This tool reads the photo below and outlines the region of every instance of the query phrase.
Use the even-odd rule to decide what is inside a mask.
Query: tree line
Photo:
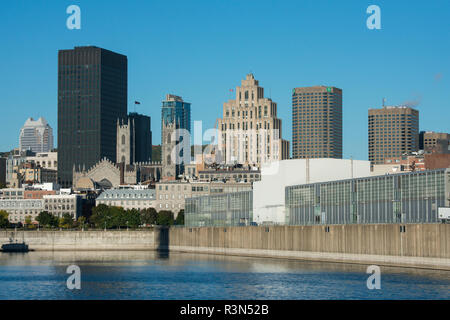
[[[79,217],[78,220],[74,220],[71,215],[67,213],[60,217],[55,216],[46,211],[41,212],[35,219],[41,227],[70,229],[73,228],[84,228],[89,227],[110,229],[131,228],[136,228],[144,226],[159,225],[169,226],[172,225],[184,225],[184,210],[181,210],[175,220],[173,211],[165,210],[158,212],[153,208],[148,208],[140,211],[136,209],[125,210],[121,207],[117,207],[101,204],[92,208],[92,214],[87,218],[83,216]],[[11,225],[8,219],[8,213],[0,209],[0,228],[5,228]],[[24,226],[30,228],[35,228],[31,220],[31,216],[26,216]]]

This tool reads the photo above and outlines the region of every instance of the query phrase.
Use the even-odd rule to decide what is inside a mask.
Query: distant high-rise
[[[128,165],[138,162],[146,162],[151,161],[152,138],[151,125],[151,121],[150,117],[136,113],[130,113],[127,120],[122,121],[118,118],[117,131],[117,162],[121,162]]]
[[[78,47],[68,50],[60,50],[58,56],[58,180],[61,185],[67,187],[72,186],[72,173],[73,167],[83,166],[87,169],[105,157],[114,162],[116,161],[116,134],[117,119],[124,119],[127,115],[127,56],[93,46],[87,47]]]
[[[379,109],[369,109],[368,114],[368,136],[369,160],[373,164],[382,164],[386,158],[391,158],[396,157],[419,150],[419,111],[410,107],[404,106],[387,106]]]
[[[448,133],[437,132],[429,131],[421,131],[419,134],[419,149],[426,152],[441,153],[450,153],[450,134]]]
[[[342,90],[336,87],[316,86],[311,87],[302,87],[294,88],[292,94],[292,114],[293,158],[342,158],[343,149],[342,116]]]
[[[41,117],[37,121],[32,118],[28,118],[23,126],[20,131],[19,143],[19,147],[20,151],[24,151],[29,150],[36,153],[41,152],[50,152],[53,148],[53,131],[52,129],[45,119]]]
[[[6,186],[6,165],[7,161],[6,158],[0,157],[0,185]]]
[[[179,96],[168,94],[166,96],[166,100],[162,102],[161,117],[161,122],[170,123],[175,123],[177,128],[185,129],[190,132],[191,130],[191,104],[183,101],[183,99]]]
[[[161,156],[163,168],[162,169],[162,175],[163,179],[174,179],[180,174],[184,172],[184,164],[176,164],[175,166],[176,159],[172,159],[172,150],[177,145],[178,137],[175,138],[176,141],[171,141],[176,129],[185,129],[191,133],[191,127],[190,123],[191,119],[190,107],[191,107],[190,103],[184,102],[181,97],[174,95],[168,94],[165,101],[162,102],[161,117]],[[182,157],[184,154],[178,154]]]

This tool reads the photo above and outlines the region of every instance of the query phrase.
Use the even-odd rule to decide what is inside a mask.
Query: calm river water
[[[369,290],[366,285],[367,277],[366,270],[367,266],[359,265],[307,262],[291,260],[233,257],[200,254],[172,253],[162,256],[155,252],[110,252],[34,252],[18,254],[0,253],[0,299],[450,299],[450,272],[399,268],[381,267],[381,290]],[[66,273],[67,266],[77,264],[81,270],[81,290],[69,290],[66,285],[66,280],[70,275]]]

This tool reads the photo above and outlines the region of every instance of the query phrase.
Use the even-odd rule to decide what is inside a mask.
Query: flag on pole
[[[136,104],[139,104],[140,106],[140,102],[138,101],[133,102]]]

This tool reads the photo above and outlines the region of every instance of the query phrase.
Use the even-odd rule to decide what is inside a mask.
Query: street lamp
[[[107,216],[104,223],[105,228],[104,231],[106,231],[106,221],[109,220],[111,217]],[[107,219],[107,220],[106,220],[106,219]]]
[[[128,225],[128,221],[126,221],[127,229],[128,232],[129,230]]]

